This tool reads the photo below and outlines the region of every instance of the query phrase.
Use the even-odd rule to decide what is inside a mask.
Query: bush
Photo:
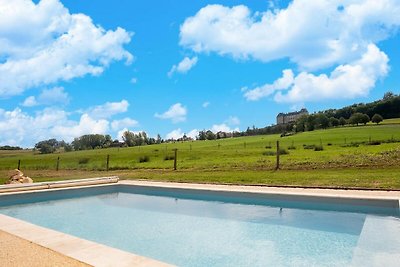
[[[326,145],[331,146],[332,146],[332,143],[329,143]]]
[[[169,160],[173,160],[176,158],[172,155],[166,155],[164,158],[165,161]]]
[[[272,151],[268,150],[270,151],[266,151],[262,153],[263,155],[268,156],[272,156],[276,155],[276,151]],[[282,148],[279,149],[279,154],[282,155],[286,155],[290,153],[286,150]]]
[[[353,143],[341,145],[341,147],[359,147],[360,144],[359,143],[351,142]]]
[[[139,163],[143,163],[151,161],[150,160],[149,156],[142,156],[140,157],[139,158]]]
[[[371,141],[366,144],[368,145],[381,145],[381,142],[379,141]]]
[[[374,114],[371,120],[372,122],[378,124],[383,121],[383,117],[382,116],[378,114]]]
[[[296,147],[292,145],[288,147],[288,150],[295,150],[296,148]]]
[[[312,149],[310,150],[315,149],[315,145],[309,145],[303,144],[303,148],[306,149]]]
[[[314,147],[314,151],[323,151],[324,149],[322,145],[317,145]]]
[[[276,152],[272,151],[266,151],[262,153],[263,155],[268,156],[272,156],[276,155]]]
[[[87,164],[88,163],[90,159],[88,158],[82,158],[78,160],[78,164]]]
[[[267,149],[271,149],[273,147],[269,145],[268,145],[264,147]]]

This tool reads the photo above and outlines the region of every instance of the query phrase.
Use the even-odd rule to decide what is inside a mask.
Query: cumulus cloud
[[[247,87],[244,94],[244,95],[247,100],[254,101],[258,100],[261,98],[266,97],[272,94],[276,91],[279,90],[286,89],[293,84],[294,76],[293,71],[289,69],[283,71],[283,76],[275,81],[273,84],[266,84],[264,85],[247,91]]]
[[[371,44],[364,55],[360,59],[345,65],[340,65],[333,70],[329,75],[324,74],[316,75],[306,72],[302,72],[294,77],[292,70],[285,70],[282,77],[277,80],[272,84],[268,84],[245,92],[244,96],[248,100],[254,101],[274,94],[274,99],[278,102],[302,103],[306,101],[318,101],[330,99],[341,99],[345,98],[349,99],[366,96],[369,92],[374,87],[377,80],[386,76],[389,69],[387,55],[381,51],[375,45]]]
[[[226,122],[227,124],[232,125],[240,125],[240,119],[238,117],[234,116],[230,116]]]
[[[168,76],[171,77],[175,72],[182,73],[182,74],[186,73],[197,64],[198,60],[198,57],[188,58],[190,57],[186,57],[177,65],[173,65],[171,69],[168,73]]]
[[[221,123],[223,124],[215,124],[211,127],[211,131],[215,133],[220,132],[236,132],[240,131],[238,127],[232,128],[228,125],[225,123]]]
[[[122,129],[126,129],[131,127],[135,127],[138,126],[138,121],[134,120],[130,118],[123,118],[125,119],[117,120],[112,121],[111,126],[112,130],[117,131],[121,130]]]
[[[208,102],[204,102],[202,105],[203,108],[207,108],[210,104],[210,102],[206,101]]]
[[[38,97],[32,96],[27,97],[22,104],[22,106],[29,107],[40,105],[44,105],[63,104],[68,104],[69,100],[69,97],[67,92],[65,92],[63,87],[53,87],[55,88],[48,89],[44,89]]]
[[[181,132],[183,131],[179,128],[172,131],[166,135],[166,139],[172,139],[176,140],[183,137],[186,133],[186,136],[191,138],[194,139],[198,136],[200,130],[194,129],[187,133]]]
[[[128,106],[123,101],[120,102],[110,103],[87,109],[93,113],[87,112],[83,112],[77,120],[73,115],[77,112],[70,113],[55,107],[45,108],[33,114],[29,114],[20,108],[16,108],[13,110],[5,110],[0,108],[0,145],[15,145],[27,147],[31,147],[39,141],[51,138],[63,139],[68,142],[72,141],[76,137],[86,134],[106,134],[111,131],[115,133],[126,127],[135,127],[139,124],[135,119],[128,118],[113,120],[110,117],[126,111],[126,108],[115,108],[115,103],[122,103],[121,107]],[[103,116],[96,116],[95,110],[103,112]]]
[[[88,113],[91,117],[96,118],[108,118],[120,113],[123,113],[127,111],[129,106],[129,102],[126,100],[122,100],[119,102],[106,102],[105,104],[96,106],[88,109],[85,113]]]
[[[321,0],[317,1],[301,0],[294,0],[285,8],[279,9],[272,5],[270,10],[252,13],[249,8],[243,5],[231,7],[219,5],[209,5],[203,8],[192,17],[187,18],[180,28],[180,44],[198,53],[206,53],[213,52],[243,60],[252,59],[267,62],[279,59],[288,59],[298,66],[298,70],[284,69],[282,77],[275,81],[252,89],[244,88],[244,97],[251,102],[273,95],[277,102],[292,102],[317,101],[325,99],[353,98],[366,96],[379,79],[386,77],[389,68],[387,55],[378,48],[378,43],[391,37],[400,27],[400,3],[396,0]],[[318,74],[312,73],[318,70]]]
[[[19,94],[30,88],[51,84],[61,81],[66,81],[87,75],[100,75],[108,65],[114,61],[125,60],[128,64],[134,57],[122,47],[130,41],[132,35],[120,27],[115,30],[106,30],[95,24],[89,16],[82,14],[71,14],[59,0],[43,0],[37,3],[30,0],[16,0],[10,1],[0,0],[0,59],[0,96],[11,96]]]
[[[104,134],[109,130],[108,121],[104,120],[96,120],[92,118],[87,114],[83,114],[78,121],[70,120],[67,113],[65,111],[49,108],[42,110],[34,115],[30,115],[24,112],[19,108],[9,111],[0,109],[0,144],[17,145],[27,147],[31,147],[37,142],[46,139],[55,137],[59,139],[63,139],[67,141],[72,141],[74,137],[77,137],[84,134],[97,133]]]
[[[161,114],[156,113],[154,116],[157,118],[162,119],[168,119],[175,123],[181,122],[186,120],[187,110],[181,103],[177,103],[173,105],[167,110],[167,111]]]
[[[277,59],[288,58],[303,69],[312,70],[328,67],[353,61],[365,53],[369,44],[376,43],[389,37],[394,30],[400,26],[400,3],[396,0],[384,0],[380,1],[370,0],[322,0],[318,1],[300,0],[294,0],[284,9],[276,9],[253,13],[244,5],[229,7],[218,5],[209,5],[203,8],[192,17],[187,18],[180,28],[180,44],[198,53],[202,52],[206,53],[215,52],[221,55],[230,55],[235,58],[246,59],[251,58],[265,62],[269,62]]]

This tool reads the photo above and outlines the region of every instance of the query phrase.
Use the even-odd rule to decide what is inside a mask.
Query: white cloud
[[[19,108],[12,110],[5,110],[0,108],[0,145],[15,145],[27,147],[31,147],[39,141],[52,138],[62,139],[70,143],[76,137],[86,134],[101,134],[118,133],[118,135],[129,127],[134,127],[138,126],[138,122],[130,118],[111,120],[110,117],[126,110],[128,104],[123,101],[120,102],[110,103],[86,109],[91,112],[83,112],[77,120],[73,116],[76,112],[69,113],[63,110],[54,107],[41,110],[32,115]],[[95,111],[104,113],[101,115],[96,113]]]
[[[238,117],[234,116],[230,116],[226,122],[228,125],[240,125],[240,119]]]
[[[167,110],[167,111],[162,114],[160,114],[156,113],[155,116],[156,118],[163,119],[168,119],[172,120],[173,123],[176,123],[181,122],[186,120],[187,110],[181,103],[177,103],[173,105]]]
[[[112,130],[117,131],[121,130],[122,129],[126,129],[131,127],[135,127],[138,126],[138,121],[134,120],[130,118],[123,118],[125,119],[117,120],[112,121],[111,126]]]
[[[139,80],[135,77],[133,77],[130,82],[133,84],[136,84],[138,81]]]
[[[186,57],[177,65],[173,65],[171,69],[168,73],[168,76],[171,77],[175,72],[182,73],[182,74],[186,73],[193,67],[197,64],[198,60],[197,56],[192,58]]]
[[[277,90],[287,89],[287,88],[293,84],[294,79],[294,75],[292,70],[288,69],[283,71],[283,76],[275,81],[273,84],[266,84],[260,87],[257,87],[251,90],[247,91],[246,92],[247,88],[244,89],[245,93],[244,92],[244,96],[247,100],[254,101],[258,100],[261,98],[266,97],[272,94]]]
[[[112,116],[117,114],[126,112],[127,111],[129,106],[129,102],[126,100],[122,100],[119,102],[106,102],[105,104],[96,106],[89,109],[84,113],[88,113],[91,117],[96,118],[108,118]]]
[[[83,14],[70,14],[59,0],[43,0],[36,4],[29,0],[16,0],[10,1],[0,0],[0,58],[4,59],[0,65],[0,96],[10,96],[19,94],[30,88],[51,84],[61,81],[66,81],[87,75],[100,75],[112,61],[126,60],[129,64],[134,57],[122,47],[130,42],[131,34],[120,28],[114,30],[106,30],[92,22],[91,18]]]
[[[183,131],[179,128],[172,131],[166,135],[166,139],[174,139],[176,140],[183,137],[186,133],[186,136],[191,138],[194,139],[198,136],[199,132],[197,129],[194,129],[187,133],[181,132]]]
[[[22,106],[29,107],[30,107],[38,105],[38,104],[36,100],[35,96],[30,96],[26,98],[22,104]]]
[[[288,58],[303,69],[314,70],[354,61],[366,52],[369,44],[378,42],[387,39],[400,25],[400,4],[398,0],[321,0],[317,1],[303,0],[294,0],[284,9],[276,9],[252,14],[248,7],[241,5],[230,8],[220,5],[209,5],[203,8],[192,17],[187,18],[180,29],[180,44],[198,53],[203,53],[215,52],[221,55],[229,55],[235,58],[246,59],[252,58],[260,61],[267,62],[278,59]]]
[[[204,102],[202,105],[203,108],[207,108],[210,104],[210,102],[206,101],[208,102]]]
[[[67,104],[69,101],[69,97],[67,92],[65,92],[63,87],[53,87],[55,88],[48,89],[44,89],[38,97],[32,96],[27,97],[23,103],[22,104],[23,106],[28,107],[39,105],[44,105],[63,104]]]
[[[389,69],[387,55],[378,49],[375,45],[371,44],[368,48],[367,52],[359,59],[347,64],[338,66],[328,75],[324,74],[316,75],[306,72],[302,72],[294,77],[292,70],[285,70],[282,77],[277,80],[272,84],[268,84],[245,92],[244,96],[249,100],[258,100],[263,97],[266,97],[275,93],[274,99],[279,102],[303,103],[306,101],[318,101],[332,99],[351,99],[357,97],[367,96],[370,90],[374,87],[377,80],[386,76]]]
[[[52,135],[70,142],[74,137],[78,137],[85,134],[106,134],[109,129],[109,123],[106,119],[101,119],[97,120],[92,118],[87,114],[83,114],[80,118],[79,122],[71,121],[65,124],[59,124],[54,126],[50,131]]]
[[[220,132],[232,132],[236,131],[236,132],[240,131],[238,127],[232,129],[231,127],[224,123],[222,124],[215,124],[211,127],[211,131],[215,133]]]
[[[67,141],[72,141],[74,137],[77,137],[84,134],[96,133],[105,134],[108,130],[108,121],[104,120],[97,120],[90,118],[88,114],[83,114],[78,121],[70,120],[67,113],[65,111],[49,108],[43,110],[33,115],[29,115],[21,110],[20,108],[13,109],[15,110],[7,111],[0,108],[0,144],[19,145],[17,146],[32,147],[36,142],[51,138],[63,139]]]
[[[180,128],[179,128],[177,129],[176,129],[172,131],[166,135],[166,139],[175,139],[175,140],[180,138],[183,137],[184,134]]]

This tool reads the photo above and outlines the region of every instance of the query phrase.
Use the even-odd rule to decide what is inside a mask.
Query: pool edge
[[[0,213],[0,230],[29,241],[84,263],[94,266],[115,266],[117,265],[122,267],[135,266],[163,267],[174,266],[154,259],[138,255],[108,246],[53,230],[32,224],[28,222],[4,215]]]

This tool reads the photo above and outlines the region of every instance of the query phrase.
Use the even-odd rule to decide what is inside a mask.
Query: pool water
[[[249,199],[225,196],[222,202],[220,197],[211,194],[195,195],[160,191],[160,193],[113,189],[95,193],[82,191],[73,196],[61,193],[47,197],[43,193],[28,203],[28,198],[4,201],[0,209],[0,213],[82,238],[90,240],[137,254],[180,266],[345,266],[362,264],[366,256],[381,250],[390,256],[385,260],[397,262],[398,257],[396,238],[400,237],[400,221],[396,213],[380,215],[365,212],[315,209],[298,208],[299,203],[278,202],[269,205],[271,201],[253,204]],[[390,239],[390,243],[384,242],[387,247],[371,248],[369,243],[374,242],[374,236]]]

